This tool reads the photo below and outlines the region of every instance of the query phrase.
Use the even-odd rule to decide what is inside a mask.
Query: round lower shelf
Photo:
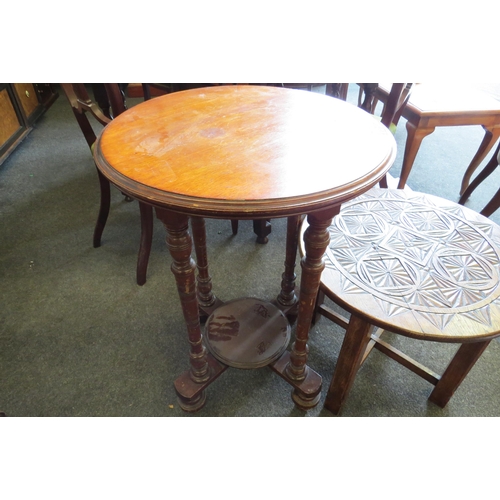
[[[275,361],[285,350],[290,340],[290,324],[282,311],[272,304],[255,298],[244,298],[228,302],[215,310],[208,319],[205,326],[205,338],[208,349],[215,358],[228,366],[247,369],[263,367]]]

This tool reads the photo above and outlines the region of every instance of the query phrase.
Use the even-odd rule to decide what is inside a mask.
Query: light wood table
[[[367,191],[383,177],[394,161],[396,148],[394,139],[387,129],[362,110],[335,98],[306,91],[247,85],[214,87],[174,93],[139,104],[113,120],[97,139],[94,155],[97,166],[108,179],[129,195],[154,206],[167,231],[167,244],[173,260],[172,270],[176,280],[188,333],[190,368],[174,382],[181,408],[194,412],[205,404],[205,390],[227,367],[256,368],[267,365],[292,385],[292,399],[299,408],[308,409],[319,403],[322,378],[307,365],[307,340],[323,263],[322,258],[329,241],[328,226],[342,203]],[[213,293],[206,248],[204,217],[231,219],[255,219],[288,218],[287,246],[281,292],[274,302],[250,298],[237,299],[223,304]],[[299,298],[295,294],[295,267],[300,217],[307,213],[310,226],[306,239]],[[297,320],[295,339],[290,351],[286,350],[291,335],[288,317]],[[199,316],[209,316],[203,334]],[[193,239],[197,263],[191,258]],[[192,225],[192,238],[188,230],[189,217]]]
[[[407,137],[403,160],[403,164],[398,187],[403,188],[407,181],[417,154],[424,138],[434,132],[436,127],[481,125],[485,131],[485,135],[476,153],[464,174],[460,190],[461,195],[468,186],[472,175],[494,145],[500,136],[500,101],[479,90],[461,85],[445,84],[418,83],[413,85],[409,101],[403,111],[402,115],[407,121]],[[376,97],[385,103],[390,90],[390,85],[381,83],[375,93]],[[459,168],[456,164],[449,168]]]

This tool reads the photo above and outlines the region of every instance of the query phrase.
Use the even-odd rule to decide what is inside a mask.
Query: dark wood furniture
[[[153,205],[167,232],[167,245],[173,260],[172,269],[177,284],[190,346],[189,369],[174,382],[181,408],[194,412],[205,404],[205,389],[230,366],[260,367],[265,363],[293,387],[292,399],[299,408],[312,408],[319,402],[322,378],[307,365],[308,335],[323,264],[322,257],[329,240],[327,229],[341,204],[365,192],[383,177],[394,161],[396,149],[394,138],[387,129],[362,110],[340,100],[316,93],[264,86],[237,85],[214,87],[169,94],[137,105],[113,120],[98,137],[94,151],[95,164],[109,180],[131,196]],[[206,249],[204,217],[247,220],[288,217],[287,245],[281,291],[274,302],[246,298],[224,303],[213,293]],[[302,214],[307,214],[310,227],[305,236],[305,256],[301,262],[302,272],[299,297],[295,293],[295,268],[299,223]],[[286,350],[289,336],[284,316],[296,319],[296,335],[290,351]],[[239,343],[231,354],[219,344],[243,336],[247,339],[243,354]],[[206,337],[202,333],[200,315],[208,317]],[[193,240],[197,263],[191,258]],[[189,217],[192,225],[192,237],[188,231]]]
[[[61,86],[71,106],[73,113],[92,152],[96,138],[96,134],[87,116],[88,112],[102,125],[106,125],[111,122],[112,117],[119,116],[126,109],[121,89],[118,84],[104,84],[98,87],[98,97],[103,110],[91,98],[84,84],[69,84],[63,83]],[[139,201],[141,228],[141,234],[136,272],[136,278],[138,285],[144,285],[147,277],[147,268],[152,244],[153,224],[153,211],[150,205],[143,203]],[[95,249],[100,246],[103,232],[110,211],[110,184],[107,178],[97,169],[100,188],[100,207],[93,237],[93,245]]]
[[[397,125],[411,94],[412,87],[412,83],[393,83],[384,90],[384,106],[381,115],[381,120],[383,124],[394,131]],[[379,83],[366,83],[362,84],[358,84],[360,87],[360,93],[358,101],[358,106],[371,114],[375,114],[378,101],[377,92],[379,89]]]
[[[490,160],[483,169],[473,180],[464,192],[458,203],[462,205],[464,204],[478,186],[496,170],[500,163],[500,141],[498,146]],[[500,187],[494,196],[480,212],[484,216],[488,217],[494,213],[500,206]]]
[[[500,102],[487,94],[469,87],[463,87],[458,84],[453,86],[440,84],[417,84],[412,85],[411,95],[401,115],[407,120],[406,126],[408,134],[405,149],[401,174],[398,187],[403,188],[406,183],[415,159],[423,139],[434,131],[436,127],[451,126],[481,125],[485,131],[485,136],[478,150],[465,172],[460,189],[461,195],[469,184],[471,176],[494,145],[500,136]],[[381,102],[386,102],[390,87],[386,84],[379,84],[374,94]]]
[[[218,85],[221,84],[197,84],[181,83],[159,84],[149,84],[133,83],[127,85],[126,91],[128,96],[133,97],[143,97],[147,99],[152,96],[158,96],[167,94],[174,91],[186,90],[203,86]],[[346,100],[349,83],[321,83],[317,84],[313,83],[273,83],[269,84],[258,84],[265,85],[280,86],[285,88],[302,89],[311,91],[315,85],[326,85],[325,93],[330,96]]]
[[[0,164],[2,164],[7,158],[31,131],[35,122],[52,104],[58,96],[51,84],[15,83],[7,84],[0,84]]]
[[[428,399],[443,408],[492,339],[500,335],[500,227],[484,217],[453,202],[407,190],[374,188],[360,197],[345,204],[328,229],[330,241],[326,253],[326,265],[322,274],[316,312],[347,329],[324,405],[335,414],[340,412],[360,367],[373,346],[435,386]],[[380,338],[385,330],[419,340],[462,344],[441,376],[398,350]],[[349,320],[323,303],[325,295],[351,314]],[[301,234],[308,230],[305,223]],[[372,327],[379,327],[373,335]]]

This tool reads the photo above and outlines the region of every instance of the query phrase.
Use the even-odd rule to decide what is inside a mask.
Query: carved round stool
[[[500,335],[500,226],[467,208],[437,197],[409,191],[375,188],[345,205],[329,227],[330,242],[321,279],[321,289],[316,311],[347,329],[324,406],[335,414],[340,412],[358,370],[372,348],[377,348],[436,386],[428,399],[441,407],[445,405],[493,338]],[[416,339],[462,344],[444,373],[440,376],[378,338],[384,330]],[[322,303],[323,294],[351,313],[349,322]],[[372,326],[380,328],[372,335]]]

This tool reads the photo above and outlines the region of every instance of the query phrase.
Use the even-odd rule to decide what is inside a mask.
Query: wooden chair
[[[463,205],[471,195],[474,190],[490,175],[494,172],[500,163],[500,142],[495,152],[490,160],[483,169],[470,184],[464,192],[458,203]],[[500,189],[498,189],[495,195],[483,209],[480,213],[485,216],[488,217],[494,213],[500,206]]]
[[[428,400],[441,407],[445,406],[492,339],[500,335],[500,285],[499,280],[500,258],[500,226],[467,208],[437,197],[400,189],[373,189],[344,205],[328,229],[330,241],[325,257],[316,309],[316,321],[322,315],[344,328],[346,332],[326,398],[325,407],[336,414],[340,412],[360,367],[374,347],[435,386]],[[385,330],[411,338],[426,341],[462,344],[441,376],[380,338]],[[349,319],[323,303],[325,296],[351,314]],[[301,243],[308,226],[303,223]]]
[[[464,174],[460,189],[460,194],[464,193],[469,184],[471,176],[494,145],[500,136],[500,101],[479,90],[470,87],[430,84],[413,84],[411,96],[401,114],[407,121],[406,126],[408,134],[405,149],[401,174],[398,187],[403,188],[407,181],[417,154],[423,139],[434,131],[436,127],[447,126],[481,125],[485,131],[485,135],[479,148]],[[376,98],[383,102],[387,100],[389,93],[389,85],[379,83],[374,93]]]
[[[388,92],[384,97],[384,105],[381,116],[381,120],[383,124],[395,132],[397,125],[410,96],[413,83],[396,84],[392,83]],[[375,114],[376,109],[379,99],[377,92],[379,89],[379,83],[365,83],[359,84],[360,92],[358,98],[358,106],[371,114]]]
[[[411,84],[403,83],[393,83],[387,95],[380,119],[382,124],[395,133],[397,123],[409,99],[411,91]],[[375,114],[376,100],[375,92],[378,87],[378,83],[366,83],[359,86],[364,91],[364,99],[361,99],[361,94],[358,102],[358,106],[371,114]],[[380,187],[388,188],[388,174],[380,182]]]
[[[87,116],[88,112],[102,125],[108,124],[112,118],[118,116],[126,109],[122,91],[118,84],[105,84],[101,87],[105,92],[105,96],[100,92],[99,99],[104,111],[90,97],[84,84],[60,84],[71,106],[72,110],[91,151],[96,140],[96,134]],[[138,285],[142,285],[146,282],[147,268],[151,249],[153,226],[153,211],[151,206],[139,201],[141,225],[141,238],[137,264],[136,277]],[[96,168],[100,186],[100,205],[98,217],[94,231],[93,240],[93,245],[95,249],[100,246],[103,231],[109,214],[110,204],[110,181]]]

